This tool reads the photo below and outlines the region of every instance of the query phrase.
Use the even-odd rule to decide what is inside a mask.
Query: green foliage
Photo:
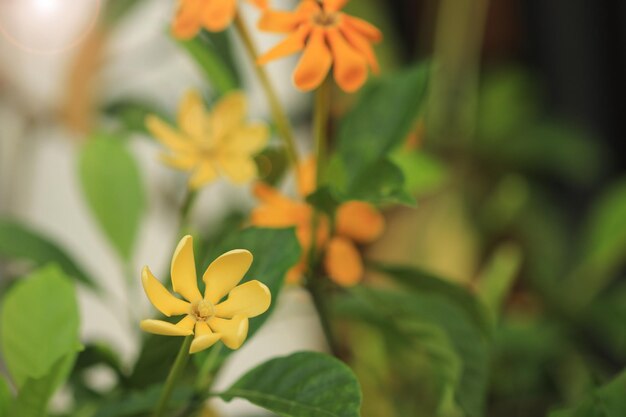
[[[220,96],[238,88],[239,88],[239,82],[232,60],[228,39],[225,34],[211,34],[204,32],[190,40],[180,40],[176,42],[192,57],[194,61],[200,68],[207,80],[217,91]]]
[[[11,392],[10,388],[6,380],[0,375],[0,415],[3,416],[8,415],[9,410],[11,406],[13,400],[13,396]]]
[[[433,155],[428,154],[424,152],[402,150],[395,152],[392,156],[392,162],[397,165],[402,172],[405,180],[404,188],[408,194],[412,195],[421,196],[437,190],[442,185],[449,175],[447,168],[444,163]]]
[[[85,146],[81,153],[79,171],[83,192],[92,212],[110,241],[123,259],[127,260],[131,258],[136,237],[140,225],[141,217],[145,210],[145,194],[138,166],[131,153],[127,150],[123,141],[116,138],[100,134],[91,138]]]
[[[607,384],[595,390],[578,404],[572,408],[567,409],[550,413],[548,417],[620,417],[626,415],[626,372],[623,372]]]
[[[148,115],[155,115],[164,120],[169,120],[161,111],[150,104],[137,101],[121,101],[112,104],[103,109],[103,111],[106,115],[116,119],[123,129],[128,132],[135,132],[148,135],[150,134],[145,125],[145,120]]]
[[[47,376],[54,364],[69,354],[77,351],[79,347],[79,315],[74,287],[68,277],[56,267],[51,266],[38,270],[15,285],[5,296],[1,321],[2,352],[8,369],[17,387],[21,389],[29,379],[39,379]]]
[[[130,12],[144,0],[111,0],[106,3],[106,7],[104,9],[103,18],[105,23],[111,26],[113,26],[121,20]]]
[[[59,246],[50,239],[22,224],[13,220],[0,218],[0,256],[10,259],[26,259],[32,262],[36,266],[40,267],[50,263],[55,263],[64,270],[65,273],[90,287],[95,288],[96,284],[92,280],[72,258]]]
[[[326,176],[333,179],[331,185],[342,200],[355,199],[364,199],[376,202],[384,201],[403,202],[407,201],[404,185],[404,177],[399,168],[389,161],[388,156],[392,149],[404,141],[415,124],[426,96],[429,70],[427,63],[372,83],[362,94],[356,106],[343,120],[338,131],[337,146],[337,157]]]
[[[362,398],[358,381],[349,368],[339,360],[324,354],[311,352],[299,352],[289,356],[276,358],[262,364],[248,372],[226,391],[219,394],[224,400],[229,401],[236,397],[245,399],[284,417],[359,417]]]
[[[56,361],[44,376],[36,378],[28,378],[19,391],[19,394],[10,408],[9,417],[47,417],[46,411],[49,400],[59,386],[65,379],[69,373],[74,362],[76,351],[66,354]]]
[[[146,415],[152,410],[157,402],[163,388],[159,383],[158,385],[153,385],[144,391],[132,392],[109,401],[98,409],[93,417],[132,417],[140,415]],[[192,394],[189,388],[184,386],[178,386],[173,392],[170,404],[172,408],[181,407],[188,403]]]

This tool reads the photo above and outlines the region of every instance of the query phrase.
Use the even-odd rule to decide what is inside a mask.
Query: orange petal
[[[324,8],[326,12],[336,12],[342,9],[347,4],[349,0],[324,0]]]
[[[262,15],[258,23],[258,29],[269,32],[282,33],[290,33],[296,30],[299,24],[303,23],[303,18],[298,14],[293,12],[285,11],[265,10]]]
[[[204,0],[206,5],[202,13],[201,19],[204,27],[211,32],[220,32],[227,28],[231,23],[236,13],[236,0]]]
[[[297,13],[302,16],[309,17],[313,14],[322,10],[319,3],[317,0],[302,0],[296,10],[296,14]]]
[[[361,243],[366,243],[374,241],[382,234],[385,224],[384,218],[377,209],[368,203],[357,201],[350,201],[340,206],[337,211],[336,216],[336,230],[338,234],[344,236]]]
[[[381,31],[373,25],[366,21],[352,16],[344,15],[342,17],[346,22],[350,26],[353,28],[367,39],[373,42],[380,42],[383,37]]]
[[[340,26],[341,32],[352,47],[362,54],[364,56],[373,72],[376,74],[380,74],[380,68],[374,51],[368,40],[361,34],[345,23],[345,19]]]
[[[286,277],[286,282],[290,284],[297,284],[301,282],[303,274],[306,269],[306,259],[307,258],[303,259],[297,264],[288,271]]]
[[[181,39],[191,39],[196,35],[200,28],[200,18],[204,4],[204,0],[180,0],[178,10],[172,24],[172,32],[175,37]]]
[[[248,0],[248,2],[261,9],[265,9],[269,6],[267,0]]]
[[[314,156],[310,156],[301,162],[298,167],[298,188],[299,194],[303,197],[305,197],[312,193],[316,188],[316,176],[317,174],[316,159]]]
[[[327,247],[324,262],[325,268],[331,279],[340,285],[345,286],[351,286],[356,284],[362,279],[363,273],[363,266],[361,257],[357,249],[352,242],[345,238],[341,237],[334,237],[329,243]]]
[[[295,70],[293,78],[294,83],[297,88],[303,91],[309,91],[314,89],[320,85],[327,75],[332,63],[332,56],[326,44],[324,36],[325,29],[321,28],[314,28],[308,40],[302,56]]]
[[[276,189],[264,183],[259,182],[254,185],[253,189],[253,193],[255,197],[265,203],[274,205],[277,204],[291,204],[294,202],[283,195]]]
[[[354,92],[360,88],[365,82],[367,77],[367,64],[364,58],[351,46],[348,43],[338,29],[332,28],[327,30],[327,38],[331,47],[334,64],[334,77],[338,85],[346,92]]]
[[[293,33],[265,54],[258,58],[257,63],[259,65],[263,65],[270,61],[284,57],[295,53],[303,49],[305,45],[305,41],[311,31],[312,28],[310,24],[303,24]]]

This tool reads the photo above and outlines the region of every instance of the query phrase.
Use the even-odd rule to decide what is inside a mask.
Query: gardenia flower
[[[151,272],[147,265],[142,272],[142,282],[144,290],[153,306],[167,316],[186,315],[183,319],[175,324],[160,320],[142,320],[140,326],[143,330],[155,334],[170,336],[182,336],[195,335],[190,347],[190,353],[196,353],[211,346],[220,340],[230,349],[237,349],[243,344],[248,332],[248,319],[262,314],[269,308],[271,301],[271,294],[268,287],[254,279],[238,286],[253,261],[253,255],[247,250],[233,250],[222,255],[210,264],[202,278],[205,284],[204,297],[198,289],[193,247],[193,240],[191,236],[185,236],[178,244],[171,263],[171,275],[173,290],[185,299],[180,299],[171,294]],[[221,300],[227,295],[227,300]]]
[[[315,240],[317,248],[324,250],[324,267],[330,278],[338,284],[344,286],[351,286],[356,284],[362,279],[364,271],[362,258],[356,245],[370,243],[378,239],[384,229],[384,217],[369,203],[358,201],[350,201],[340,205],[335,214],[335,228],[333,236],[330,236],[329,221],[324,215],[319,214]],[[313,224],[314,208],[303,200],[308,195],[315,190],[315,160],[311,158],[299,166],[299,179],[298,190],[302,199],[291,199],[281,194],[272,187],[260,183],[255,185],[254,192],[257,198],[261,201],[261,205],[253,210],[251,216],[252,224],[263,227],[295,227],[297,237],[302,249],[301,260],[288,273],[287,280],[296,283],[306,269],[309,253],[313,240]]]
[[[257,177],[257,166],[253,158],[266,144],[269,138],[269,131],[265,123],[247,123],[245,119],[247,108],[246,98],[242,92],[234,92],[227,95],[218,102],[210,112],[206,111],[200,95],[196,92],[188,92],[180,104],[178,115],[178,131],[157,117],[151,115],[146,118],[146,126],[155,138],[169,149],[169,154],[163,155],[164,163],[180,170],[191,172],[189,186],[193,189],[197,189],[204,185],[213,181],[221,174],[225,176],[235,183],[245,183]]]
[[[232,22],[237,12],[237,7],[236,0],[180,0],[177,13],[172,25],[172,32],[175,37],[181,39],[189,39],[194,37],[202,27],[211,32],[219,32],[225,30]],[[267,7],[267,0],[247,0],[261,9]]]
[[[258,26],[263,31],[288,34],[287,38],[258,59],[258,63],[262,65],[268,62],[304,50],[293,77],[296,87],[304,91],[312,90],[319,86],[326,77],[332,65],[336,82],[345,92],[353,92],[359,89],[367,79],[368,65],[374,73],[379,73],[379,66],[371,43],[381,41],[383,35],[376,27],[365,21],[341,12],[348,0],[303,0],[294,12],[278,11],[265,9]]]

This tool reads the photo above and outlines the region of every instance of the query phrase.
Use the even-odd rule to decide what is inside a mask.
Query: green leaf
[[[20,389],[28,379],[38,379],[47,375],[54,364],[69,353],[76,351],[79,346],[79,315],[75,292],[72,283],[58,267],[51,266],[37,271],[13,286],[4,299],[0,329],[3,355],[8,369],[14,381]]]
[[[147,414],[154,409],[155,405],[158,401],[163,389],[163,385],[153,385],[144,391],[136,392],[132,392],[115,399],[109,400],[99,408],[93,417],[127,417]],[[172,409],[186,405],[189,401],[193,393],[190,388],[179,384],[173,391],[170,401],[170,405]]]
[[[178,40],[179,45],[191,56],[202,71],[210,85],[214,87],[221,96],[240,87],[234,67],[230,63],[229,52],[224,52],[231,50],[226,43],[228,39],[221,35],[209,34],[204,31],[202,34],[190,40]]]
[[[133,132],[142,133],[151,136],[145,124],[145,120],[148,115],[155,115],[164,120],[168,120],[167,116],[157,109],[151,104],[135,101],[122,101],[111,104],[103,109],[105,114],[118,120],[118,121],[127,132]]]
[[[623,372],[607,384],[597,389],[584,399],[577,405],[571,408],[550,413],[548,417],[621,417],[626,415],[626,372]]]
[[[104,22],[108,25],[113,26],[115,25],[144,0],[109,0],[106,4],[103,15]]]
[[[121,140],[103,135],[97,135],[89,140],[82,151],[79,170],[81,182],[86,199],[94,215],[105,233],[122,258],[126,260],[130,259],[143,212],[145,207],[145,194],[138,167],[134,158],[125,147],[125,143]]]
[[[56,390],[63,382],[71,370],[76,355],[75,351],[67,354],[58,359],[44,376],[37,378],[28,378],[20,390],[18,395],[10,410],[9,417],[43,417],[47,416],[46,410],[49,401]]]
[[[337,157],[340,161],[338,165],[342,171],[343,184],[337,189],[340,195],[346,195],[346,199],[352,197],[352,192],[362,193],[367,190],[365,184],[381,175],[380,170],[385,170],[386,182],[377,181],[377,185],[387,188],[403,189],[403,177],[401,173],[392,180],[388,179],[392,176],[390,165],[398,169],[388,161],[390,151],[405,140],[414,126],[426,97],[428,81],[429,65],[424,64],[372,83],[366,88],[355,108],[345,117],[339,128]],[[381,196],[389,195],[388,191],[382,192],[371,186],[369,191],[374,195]],[[337,176],[333,174],[333,179]]]
[[[289,356],[276,358],[262,364],[247,373],[225,392],[218,395],[228,402],[236,397],[244,399],[284,417],[359,417],[362,398],[359,383],[350,369],[342,362],[325,354],[310,352],[299,352]]]
[[[406,291],[402,292],[364,288],[353,288],[352,295],[364,305],[376,306],[375,313],[377,321],[386,327],[391,326],[405,338],[405,343],[412,338],[411,334],[403,330],[418,323],[432,325],[444,332],[456,354],[461,360],[461,374],[457,384],[452,391],[456,403],[464,410],[468,417],[479,417],[483,415],[488,375],[488,340],[482,328],[476,323],[476,318],[471,316],[463,300],[466,296],[452,295],[439,284],[433,284],[432,280],[424,281],[434,286],[438,291]],[[343,313],[354,314],[344,310]],[[357,312],[355,319],[361,314]]]
[[[91,279],[75,261],[58,245],[48,238],[20,223],[9,219],[4,219],[0,218],[0,256],[11,259],[26,259],[33,262],[35,266],[41,267],[50,263],[56,263],[67,274],[79,281],[95,289],[96,285]]]
[[[394,153],[391,160],[402,171],[405,182],[404,186],[408,193],[412,195],[422,196],[438,189],[448,177],[447,169],[443,163],[432,155],[421,152],[402,150]]]
[[[13,401],[13,396],[7,381],[0,374],[0,416],[4,416],[7,415]]]

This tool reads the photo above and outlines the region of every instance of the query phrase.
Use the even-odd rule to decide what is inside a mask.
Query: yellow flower
[[[210,264],[202,278],[206,286],[203,297],[198,288],[193,248],[193,238],[188,235],[180,241],[173,256],[171,267],[172,289],[186,300],[180,299],[171,294],[151,272],[147,265],[142,272],[142,282],[144,290],[153,306],[167,316],[186,315],[183,319],[175,324],[160,320],[142,320],[140,326],[144,331],[156,334],[170,336],[182,336],[195,335],[190,347],[190,353],[196,353],[211,346],[220,340],[230,349],[238,349],[247,337],[248,329],[248,319],[262,314],[269,308],[271,301],[271,294],[268,287],[254,279],[238,286],[253,261],[253,255],[247,250],[232,250],[222,255]],[[227,299],[222,301],[227,294]]]
[[[146,126],[153,136],[170,150],[163,157],[165,163],[177,169],[190,172],[189,187],[195,189],[213,181],[221,174],[225,176],[235,183],[243,183],[253,180],[258,175],[254,157],[266,144],[269,138],[269,131],[265,123],[246,123],[245,118],[247,111],[247,102],[244,94],[240,92],[230,93],[220,100],[211,111],[207,113],[199,93],[191,91],[186,94],[180,105],[177,120],[179,130],[174,129],[156,116],[151,115],[146,118]]]

